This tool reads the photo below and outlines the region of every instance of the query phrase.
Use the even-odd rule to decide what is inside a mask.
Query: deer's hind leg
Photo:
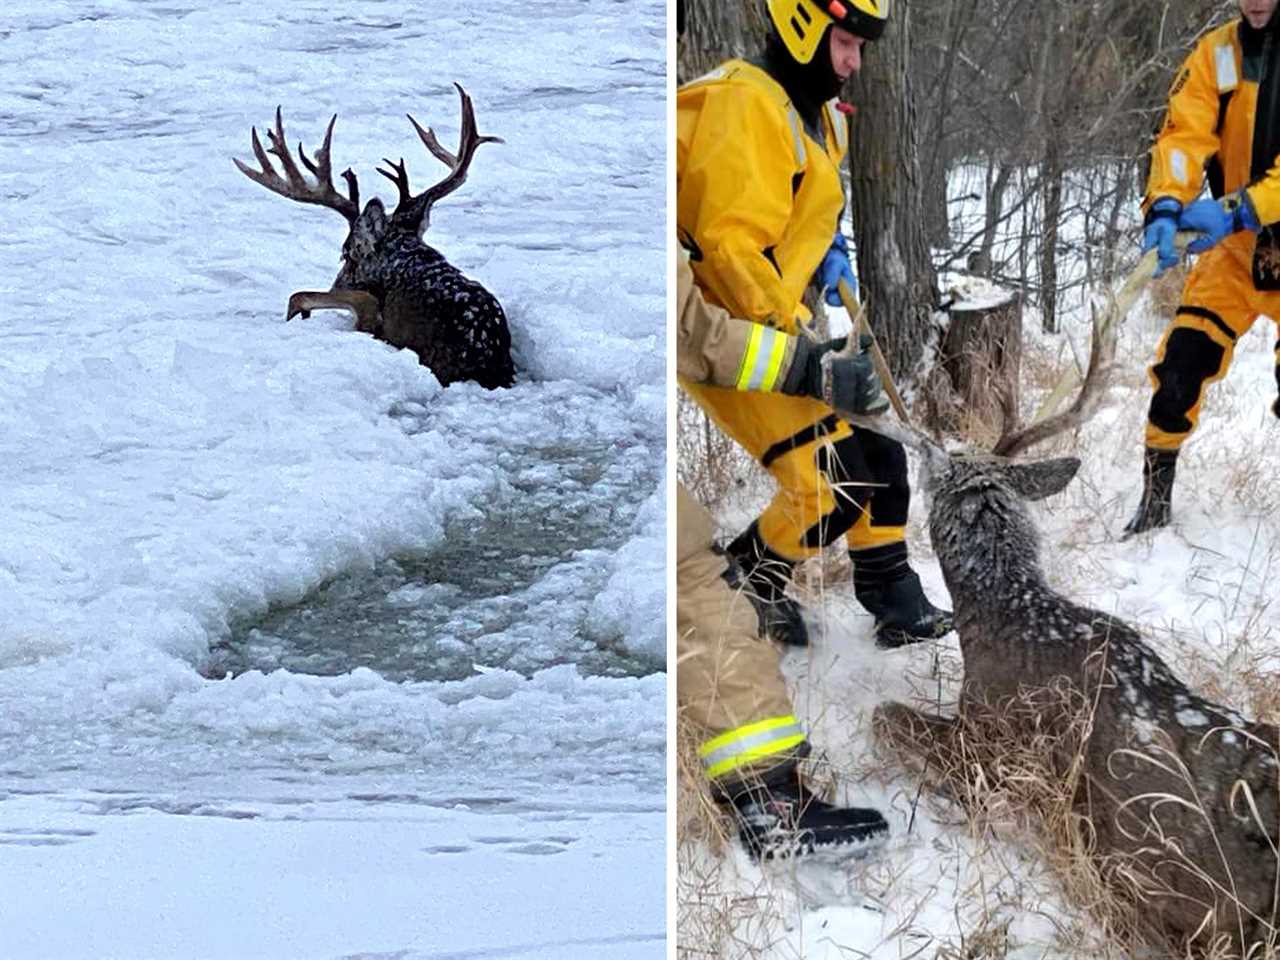
[[[883,748],[889,751],[934,788],[946,793],[944,780],[939,773],[948,769],[958,750],[961,730],[960,719],[920,711],[898,702],[890,702],[876,706],[872,721],[874,734]]]

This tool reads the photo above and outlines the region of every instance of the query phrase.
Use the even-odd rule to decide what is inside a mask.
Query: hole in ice
[[[574,663],[587,675],[640,676],[664,669],[663,662],[627,651],[621,638],[595,628],[591,603],[610,578],[610,557],[629,537],[637,508],[655,487],[661,464],[646,456],[624,456],[611,444],[597,443],[513,446],[494,455],[502,480],[499,495],[480,505],[483,516],[449,521],[442,544],[430,552],[394,558],[329,580],[296,605],[273,609],[259,619],[234,626],[228,640],[214,649],[201,671],[210,676],[280,669],[316,675],[336,675],[364,666],[393,681],[462,679],[473,675],[477,665],[529,674],[557,664]]]

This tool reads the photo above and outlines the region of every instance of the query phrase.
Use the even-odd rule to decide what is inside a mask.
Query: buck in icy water
[[[252,180],[289,199],[327,207],[343,215],[350,227],[342,249],[342,267],[329,291],[298,291],[289,298],[286,320],[322,308],[347,309],[356,315],[357,329],[397,347],[412,349],[443,385],[471,379],[487,389],[512,386],[514,375],[507,321],[501,305],[489,291],[454,268],[440,252],[421,241],[434,203],[463,185],[476,148],[484,142],[502,142],[498,137],[477,135],[471,98],[456,84],[461,98],[462,118],[459,148],[455,154],[441,146],[432,130],[409,118],[426,149],[450,169],[442,180],[416,195],[411,193],[405,163],[383,160],[391,169],[377,169],[397,186],[399,199],[390,215],[376,196],[360,209],[357,177],[349,168],[342,174],[348,193],[343,195],[333,185],[330,157],[331,140],[336,114],[330,121],[313,162],[298,144],[298,156],[315,181],[307,180],[289,151],[278,107],[273,130],[266,131],[270,146],[264,149],[254,127],[251,147],[261,169],[255,170],[236,159],[236,166]],[[268,154],[278,158],[283,175],[275,170]]]

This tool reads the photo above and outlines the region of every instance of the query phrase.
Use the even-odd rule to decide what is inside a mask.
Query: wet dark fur
[[[1266,923],[1274,923],[1280,814],[1277,751],[1280,733],[1274,725],[1251,722],[1189,690],[1132,626],[1106,613],[1076,604],[1049,586],[1039,563],[1039,537],[1021,497],[1043,497],[1066,486],[1079,461],[1063,460],[1014,467],[993,462],[956,460],[935,465],[931,482],[930,535],[953,600],[965,671],[959,720],[922,715],[894,703],[877,712],[877,728],[892,741],[908,744],[924,732],[935,739],[947,726],[1036,701],[1032,693],[1066,683],[1087,709],[1088,725],[1071,754],[1049,759],[1065,779],[1077,749],[1084,762],[1076,804],[1094,830],[1095,854],[1139,869],[1128,874],[1129,889],[1141,877],[1144,917],[1172,936],[1205,944],[1209,935],[1227,936],[1239,951],[1267,936]],[[1028,733],[1065,720],[1042,714],[1026,717]],[[1239,791],[1246,784],[1256,800],[1258,817],[1252,816]]]
[[[394,216],[387,217],[380,201],[373,198],[356,221],[343,248],[343,266],[334,283],[334,289],[364,290],[377,298],[379,306],[378,329],[366,331],[392,345],[413,350],[443,385],[470,379],[489,389],[512,386],[515,371],[510,352],[510,334],[503,308],[489,291],[450,265],[441,253],[419,240],[416,226],[400,224]]]

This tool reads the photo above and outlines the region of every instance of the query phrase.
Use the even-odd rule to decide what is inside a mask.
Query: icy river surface
[[[0,848],[0,957],[37,958],[658,957],[664,955],[664,3],[497,1],[480,7],[402,2],[19,0],[0,14]],[[435,207],[425,239],[500,298],[511,324],[519,382],[496,393],[463,383],[444,390],[414,357],[353,331],[350,317],[328,310],[285,324],[288,293],[329,286],[347,227],[337,212],[275,196],[235,170],[281,106],[288,140],[314,151],[334,113],[333,168],[355,172],[364,198],[396,194],[374,167],[403,158],[415,191],[444,176],[404,115],[457,143],[458,82],[473,97],[479,131],[505,140],[479,148],[464,186]]]

